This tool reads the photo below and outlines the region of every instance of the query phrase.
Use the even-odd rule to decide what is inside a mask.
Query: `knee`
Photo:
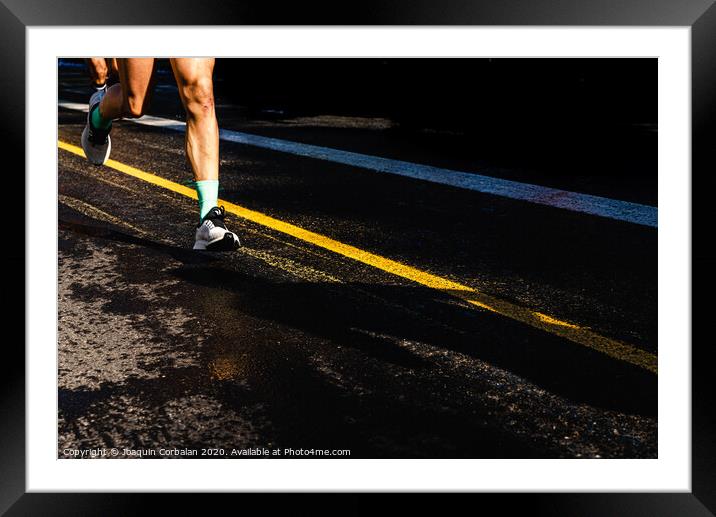
[[[132,118],[138,118],[144,115],[147,109],[147,103],[145,97],[140,95],[136,95],[131,93],[125,98],[124,106],[124,110],[125,116]]]
[[[196,118],[212,116],[214,112],[214,107],[213,84],[211,78],[202,78],[184,85],[182,88],[186,106],[187,116]]]

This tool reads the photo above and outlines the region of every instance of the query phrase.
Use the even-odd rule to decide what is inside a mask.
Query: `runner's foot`
[[[83,149],[88,160],[95,165],[103,165],[109,157],[111,149],[111,140],[109,136],[111,125],[106,129],[96,128],[92,123],[92,117],[93,111],[99,109],[99,104],[107,90],[102,90],[94,93],[90,98],[87,119],[87,123],[82,133],[81,142]]]
[[[225,212],[223,205],[222,207],[213,207],[204,217],[196,229],[194,250],[221,251],[230,251],[238,249],[241,245],[238,236],[228,230],[224,224]]]

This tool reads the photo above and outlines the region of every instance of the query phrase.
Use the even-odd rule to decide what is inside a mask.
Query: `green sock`
[[[110,118],[109,120],[105,119],[101,116],[99,106],[92,111],[90,118],[92,126],[99,129],[107,129],[112,126],[112,121]]]
[[[200,219],[203,219],[204,217],[213,207],[218,206],[218,192],[219,180],[203,180],[201,181],[196,181],[195,184],[197,192],[200,212]]]

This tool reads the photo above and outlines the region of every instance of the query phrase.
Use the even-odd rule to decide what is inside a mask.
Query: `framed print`
[[[89,12],[76,3],[8,2],[1,8],[5,103],[3,108],[4,148],[27,173],[7,205],[14,213],[23,209],[24,253],[13,250],[9,267],[26,266],[26,351],[10,350],[4,370],[3,509],[10,515],[71,513],[86,504],[107,513],[128,513],[139,492],[471,492],[501,508],[525,504],[538,513],[591,514],[707,515],[716,508],[709,340],[692,339],[692,263],[705,270],[714,260],[704,245],[692,256],[692,227],[710,219],[704,208],[692,210],[692,192],[708,194],[713,157],[716,9],[707,2],[614,6],[584,0],[568,12],[552,2],[522,3],[363,4],[352,12],[325,6],[229,5],[122,5]]]

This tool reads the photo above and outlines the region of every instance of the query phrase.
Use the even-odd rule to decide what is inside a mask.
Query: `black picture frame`
[[[707,243],[694,242],[695,230],[710,227],[710,208],[697,197],[710,195],[716,169],[716,6],[712,0],[575,0],[568,2],[557,0],[439,0],[410,0],[343,2],[307,2],[279,3],[271,0],[230,2],[185,0],[125,0],[121,2],[70,0],[51,2],[47,0],[0,0],[0,83],[5,101],[0,103],[0,140],[5,156],[16,156],[25,139],[25,89],[26,27],[45,25],[456,25],[527,25],[690,26],[692,43],[692,277],[697,271],[712,272],[716,258]],[[502,514],[518,507],[529,508],[530,513],[556,515],[716,515],[716,429],[712,341],[697,339],[694,331],[704,326],[709,306],[692,303],[692,491],[688,493],[593,494],[481,494],[479,504],[498,507]],[[139,513],[144,501],[161,496],[131,494],[27,494],[25,488],[25,355],[18,339],[6,341],[0,368],[2,389],[0,431],[0,512],[9,515],[106,515]],[[9,321],[24,321],[24,286],[17,285],[18,294],[7,302],[5,314]],[[16,242],[5,254],[6,268],[25,271],[25,248]],[[193,508],[186,495],[177,494],[161,503],[165,511],[181,507],[185,514]],[[692,300],[712,290],[713,275],[703,274],[693,286]],[[24,190],[24,176],[7,172],[6,180],[18,182],[8,188]],[[357,504],[363,508],[380,496],[369,496]],[[11,170],[24,170],[23,154]],[[425,501],[414,500],[425,509]]]

